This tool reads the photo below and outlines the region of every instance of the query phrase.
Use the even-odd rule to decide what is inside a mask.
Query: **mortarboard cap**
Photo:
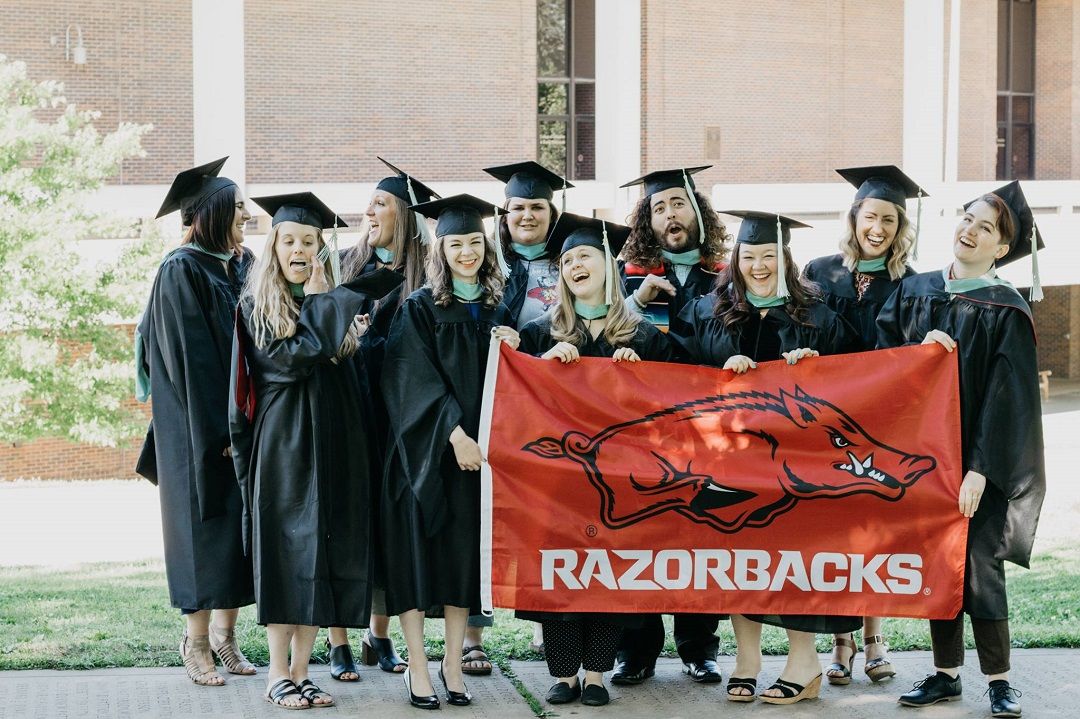
[[[272,216],[272,226],[288,221],[324,229],[349,226],[311,192],[301,192],[250,198]]]
[[[375,189],[384,191],[394,195],[409,205],[424,203],[440,197],[434,190],[384,159],[377,156],[379,160],[389,168],[395,175],[381,179]]]
[[[195,213],[211,196],[228,187],[236,187],[235,183],[227,178],[217,176],[227,160],[227,156],[214,161],[179,173],[175,178],[155,218],[159,218],[181,209],[181,220],[184,225],[190,225]]]
[[[721,214],[742,218],[736,241],[745,244],[757,245],[773,243],[777,243],[777,226],[780,226],[784,244],[788,244],[790,240],[790,228],[807,228],[811,226],[787,217],[775,214],[756,211],[726,210]]]
[[[485,231],[482,220],[506,213],[505,211],[484,200],[468,194],[460,194],[411,206],[409,209],[429,218],[437,219],[436,236],[441,237],[448,235],[468,234]]]
[[[837,169],[836,172],[847,181],[858,189],[855,198],[856,202],[869,198],[886,200],[906,209],[906,198],[928,197],[928,193],[896,166],[891,165]]]
[[[640,185],[644,185],[644,195],[648,197],[658,192],[676,187],[685,188],[688,183],[691,190],[697,190],[691,175],[712,167],[712,165],[672,169],[652,172],[619,186],[625,188]]]
[[[627,226],[604,220],[564,212],[559,218],[546,240],[546,254],[550,257],[557,257],[578,246],[586,245],[604,251],[604,234],[606,229],[607,241],[612,256],[618,256],[631,233],[631,229]]]
[[[514,197],[526,199],[538,199],[551,200],[555,190],[564,190],[575,187],[564,178],[533,161],[528,161],[484,168],[484,172],[505,183],[504,193],[507,199]]]

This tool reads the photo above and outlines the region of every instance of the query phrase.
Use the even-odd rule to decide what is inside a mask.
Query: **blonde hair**
[[[916,239],[915,230],[906,214],[905,207],[892,203],[898,214],[898,225],[895,237],[888,249],[886,266],[892,279],[897,280],[902,279]],[[846,224],[845,233],[839,243],[844,267],[854,273],[861,254],[856,232],[856,218],[863,201],[861,200],[852,204],[846,216]]]
[[[267,236],[263,251],[248,276],[242,292],[242,301],[251,308],[249,331],[256,346],[261,349],[267,347],[271,342],[291,337],[295,334],[300,311],[295,302],[290,288],[277,259],[276,248],[280,225],[274,225]],[[333,360],[347,358],[356,352],[359,342],[354,329],[350,326]],[[326,278],[332,289],[333,281],[329,257],[323,264]],[[319,251],[324,247],[322,230],[315,228]]]
[[[446,259],[444,248],[445,238],[450,235],[436,237],[426,256],[426,268],[427,284],[431,288],[435,304],[440,307],[449,306],[453,300],[452,272]],[[478,281],[482,287],[483,305],[492,308],[497,307],[502,300],[505,281],[497,262],[497,256],[493,241],[484,233],[478,233],[483,236],[485,249],[484,258],[478,273]]]
[[[638,323],[642,321],[641,316],[629,309],[624,299],[622,284],[615,259],[613,256],[606,266],[607,273],[616,283],[613,301],[608,310],[603,336],[612,347],[618,348],[630,345],[636,334]],[[550,322],[552,338],[559,342],[568,342],[580,347],[587,343],[590,338],[584,325],[578,320],[574,306],[575,299],[564,278],[560,262],[556,305],[550,309]]]
[[[399,297],[399,306],[413,291],[421,286],[425,280],[424,260],[427,249],[423,243],[416,213],[408,209],[408,204],[395,195],[384,191],[395,211],[395,218],[392,239],[388,249],[392,252],[394,258],[389,267],[403,274],[405,278]],[[359,277],[374,254],[374,248],[367,242],[371,231],[370,224],[364,237],[353,247],[346,252],[342,264],[342,272],[343,282]]]

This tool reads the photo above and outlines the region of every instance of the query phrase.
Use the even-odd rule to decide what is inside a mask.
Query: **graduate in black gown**
[[[382,534],[386,565],[386,600],[388,614],[399,616],[408,647],[409,666],[404,675],[410,703],[423,709],[440,706],[428,671],[423,632],[425,615],[445,616],[445,647],[461,646],[469,614],[480,614],[480,465],[483,460],[477,441],[486,357],[492,334],[517,348],[518,337],[502,304],[503,276],[498,264],[495,243],[485,235],[483,219],[497,213],[489,203],[467,195],[459,195],[410,207],[437,220],[436,239],[428,254],[427,285],[408,296],[393,323],[387,345],[381,384],[393,434],[384,481]],[[440,674],[449,704],[464,705],[472,701],[463,680],[461,662],[443,660]]]
[[[382,359],[391,323],[404,299],[424,283],[424,262],[432,237],[426,218],[408,209],[409,205],[439,197],[431,188],[380,157],[393,174],[381,179],[372,193],[365,214],[368,226],[367,233],[356,245],[341,253],[342,281],[347,282],[385,268],[401,273],[404,282],[376,303],[371,313],[371,325],[361,340],[361,351],[353,356],[363,384],[361,399],[368,403],[367,412],[372,419],[369,425],[372,431],[370,453],[373,468],[372,517],[375,524],[373,536],[379,539],[381,481],[384,469],[386,437],[389,422],[380,389]],[[375,551],[375,578],[370,623],[361,645],[361,660],[368,665],[378,665],[385,672],[402,673],[407,665],[396,652],[389,634],[389,618],[385,611],[385,596],[381,584],[381,552]],[[360,680],[345,627],[329,627],[327,641],[332,678],[347,682]]]
[[[1035,336],[1030,309],[1022,296],[1007,282],[997,277],[995,267],[1031,255],[1033,264],[1032,299],[1041,299],[1035,245],[1043,242],[1018,182],[1013,182],[968,204],[953,237],[954,261],[946,268],[906,278],[883,308],[878,319],[880,347],[936,342],[959,355],[962,453],[965,474],[959,489],[959,511],[969,518],[963,612],[948,620],[931,620],[930,625],[936,671],[899,699],[903,705],[921,706],[962,697],[959,669],[964,659],[963,614],[969,614],[982,672],[988,676],[991,707],[994,716],[1021,716],[1017,696],[1008,683],[1010,648],[1004,561],[1027,567],[1045,490],[1045,475]]]
[[[400,278],[389,272],[333,287],[331,251],[323,238],[323,228],[344,225],[312,193],[299,193],[254,199],[274,217],[263,253],[249,274],[239,306],[234,347],[233,400],[229,405],[235,464],[245,504],[245,540],[253,561],[258,622],[267,626],[270,659],[267,699],[283,707],[330,706],[335,700],[308,679],[308,662],[318,626],[362,627],[367,624],[370,609],[372,552],[370,436],[355,365],[350,361],[367,327],[367,316],[358,314],[365,304],[389,290]]]
[[[183,612],[187,624],[179,650],[189,676],[195,684],[217,686],[225,682],[214,669],[213,651],[231,674],[255,674],[255,667],[241,654],[234,635],[238,608],[254,601],[250,563],[244,557],[241,532],[242,503],[229,453],[230,443],[226,405],[228,394],[232,320],[252,254],[242,247],[244,223],[251,218],[242,193],[232,180],[217,176],[227,157],[178,174],[157,216],[180,210],[183,225],[187,227],[180,247],[169,254],[160,265],[136,335],[138,395],[143,402],[152,394],[152,422],[137,470],[159,486],[166,571],[171,605]]]
[[[544,359],[572,363],[583,357],[610,357],[613,362],[670,361],[672,351],[665,335],[625,304],[615,258],[629,234],[629,227],[567,213],[561,216],[547,242],[550,253],[559,258],[558,300],[548,313],[523,327],[519,350]],[[610,699],[603,682],[603,673],[613,668],[621,628],[641,626],[640,614],[527,612],[519,611],[516,616],[543,623],[545,642],[545,656],[550,674],[558,679],[545,696],[550,704],[565,704],[579,697],[584,705],[606,705]],[[579,681],[578,672],[585,669],[584,682]]]
[[[909,263],[915,252],[916,230],[907,214],[906,200],[910,198],[920,199],[928,194],[894,165],[838,169],[838,173],[857,188],[853,203],[846,215],[845,233],[840,242],[841,253],[812,260],[803,269],[803,277],[817,285],[826,304],[850,323],[857,332],[856,342],[849,351],[867,351],[875,348],[877,340],[876,316],[902,279],[915,274]],[[889,661],[880,617],[863,617],[864,671],[873,682],[895,677],[895,671]],[[834,636],[833,662],[825,669],[829,684],[844,685],[850,684],[857,645],[851,633]]]
[[[758,212],[724,212],[743,218],[732,256],[732,264],[720,274],[714,291],[686,305],[680,318],[682,330],[668,333],[679,357],[693,363],[729,369],[741,374],[751,370],[760,362],[784,359],[792,365],[811,357],[840,353],[853,342],[853,328],[814,295],[814,288],[800,279],[789,251],[790,228],[807,226],[783,216]],[[786,628],[790,647],[787,662],[779,679],[759,696],[768,703],[788,704],[820,695],[821,669],[814,645],[814,632],[849,632],[861,625],[861,618],[821,616],[730,616],[737,640],[736,666],[727,684],[727,698],[732,701],[753,701],[761,659],[761,622]]]

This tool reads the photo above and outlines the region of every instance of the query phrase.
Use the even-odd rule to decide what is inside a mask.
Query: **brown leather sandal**
[[[235,629],[221,630],[211,623],[209,638],[211,651],[218,658],[229,673],[237,675],[256,675],[256,668],[245,656],[239,648],[235,635]],[[221,641],[217,641],[220,632]]]
[[[864,671],[871,681],[876,683],[894,677],[896,672],[891,663],[885,656],[874,659],[867,658],[864,667]],[[888,645],[886,644],[882,635],[872,635],[874,636],[864,637],[864,649],[871,644],[881,644],[886,652],[888,651]]]
[[[217,673],[210,647],[208,636],[194,637],[189,637],[185,631],[180,642],[179,650],[186,672],[193,683],[202,686],[224,686],[224,679]],[[209,664],[210,670],[204,670],[203,666]]]
[[[846,665],[841,663],[835,662],[828,665],[825,670],[828,683],[832,685],[847,685],[851,683],[852,674],[854,659],[858,652],[858,648],[853,635],[849,633],[847,637],[841,636],[834,637],[834,647],[847,647],[851,649],[851,655]]]

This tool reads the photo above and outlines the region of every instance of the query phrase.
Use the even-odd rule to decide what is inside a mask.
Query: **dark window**
[[[539,162],[571,180],[595,180],[595,0],[537,0],[537,44],[538,90],[537,94],[538,140],[537,156]]]
[[[1032,179],[1034,172],[1034,106],[1035,74],[1035,0],[998,0],[997,161],[997,179]]]

